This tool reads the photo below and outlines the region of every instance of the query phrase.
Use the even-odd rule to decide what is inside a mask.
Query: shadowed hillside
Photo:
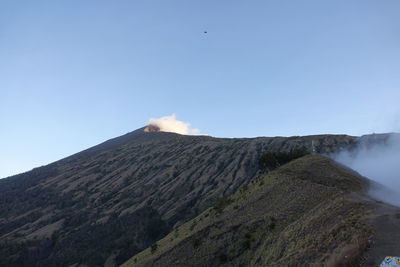
[[[164,236],[174,228],[204,211],[224,195],[229,195],[247,184],[260,174],[259,161],[262,154],[268,151],[290,151],[294,149],[312,150],[312,143],[316,152],[327,153],[346,147],[354,146],[358,138],[341,135],[322,135],[318,136],[235,139],[226,139],[203,136],[184,136],[170,133],[156,132],[144,133],[142,128],[59,161],[10,178],[0,180],[0,266],[63,266],[78,263],[93,266],[100,266],[107,262],[112,265],[121,263]]]

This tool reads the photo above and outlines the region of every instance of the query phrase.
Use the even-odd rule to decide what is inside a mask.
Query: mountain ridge
[[[359,138],[345,135],[324,135],[297,137],[217,138],[206,136],[187,136],[172,133],[156,132],[145,133],[141,128],[122,136],[111,139],[93,147],[50,164],[25,173],[0,180],[0,264],[10,266],[54,266],[62,264],[87,264],[93,266],[103,265],[112,256],[114,264],[120,264],[165,235],[171,230],[197,215],[216,203],[221,197],[234,193],[237,189],[249,183],[260,174],[259,161],[261,154],[270,151],[289,151],[299,148],[311,151],[314,144],[316,152],[325,154],[356,146]],[[101,238],[106,244],[97,243],[95,238]]]
[[[132,257],[123,267],[138,266],[297,266],[333,264],[337,266],[339,262],[349,267],[359,261],[359,257],[369,245],[368,238],[372,233],[372,229],[365,224],[367,214],[372,208],[348,194],[362,194],[366,189],[368,181],[352,172],[341,168],[331,160],[317,155],[303,157],[285,165],[267,175],[263,175],[247,187],[229,196],[222,209],[217,205],[207,210],[179,227],[147,249]],[[332,220],[331,216],[339,216],[342,220]]]

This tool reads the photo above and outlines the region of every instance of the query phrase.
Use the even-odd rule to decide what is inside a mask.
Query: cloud
[[[371,185],[368,193],[373,197],[379,200],[395,205],[400,206],[400,134],[389,134],[387,135],[373,135],[361,137],[358,146],[353,150],[341,152],[333,156],[335,160],[350,167],[358,172],[362,175],[374,181]]]
[[[167,132],[171,132],[180,134],[185,135],[200,135],[200,133],[199,129],[192,128],[190,127],[190,123],[184,122],[176,119],[176,115],[172,113],[172,115],[159,118],[153,118],[149,119],[148,124],[148,125],[145,129],[146,132],[158,131]]]

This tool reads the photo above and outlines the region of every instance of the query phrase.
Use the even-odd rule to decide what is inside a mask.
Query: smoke
[[[400,206],[400,134],[382,134],[378,135],[370,135],[361,137],[356,148],[351,150],[341,152],[333,156],[335,160],[355,170],[362,175],[374,181],[371,185],[369,190],[369,194],[376,199],[395,205]]]
[[[176,119],[176,115],[172,113],[172,115],[159,118],[153,118],[149,119],[148,124],[149,125],[145,128],[145,132],[155,132],[159,131],[166,132],[171,132],[180,134],[185,135],[199,135],[200,133],[199,129],[191,128],[189,123],[184,122]]]

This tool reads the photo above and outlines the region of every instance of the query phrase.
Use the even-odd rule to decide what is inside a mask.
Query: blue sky
[[[189,122],[203,133],[220,137],[286,136],[325,133],[342,133],[358,135],[374,132],[394,131],[400,129],[400,15],[400,0],[296,1],[240,1],[230,0],[176,1],[172,0],[120,1],[83,0],[55,1],[10,1],[0,1],[0,178],[54,161],[111,138],[144,126],[149,118],[176,114],[178,119]]]

